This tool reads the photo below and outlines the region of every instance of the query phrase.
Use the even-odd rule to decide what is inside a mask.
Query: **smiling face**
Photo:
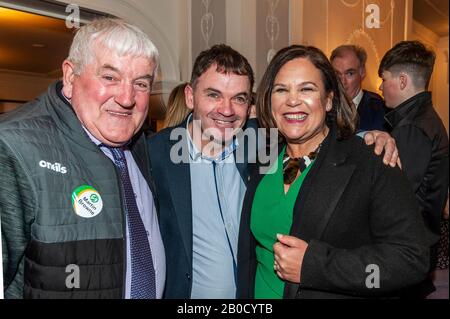
[[[363,80],[365,75],[365,71],[363,67],[361,67],[360,62],[355,54],[351,51],[345,51],[342,56],[339,56],[333,59],[332,65],[336,72],[344,88],[347,95],[350,99],[354,99],[357,95],[361,89],[361,84]]]
[[[320,71],[307,59],[303,58],[297,58],[286,63],[280,70],[275,78],[271,98],[272,115],[275,121],[279,131],[285,138],[288,144],[302,144],[307,147],[310,145],[315,149],[321,142],[328,132],[328,128],[325,122],[326,116],[326,112],[331,110],[332,106],[332,94],[326,94],[325,89]]]
[[[247,119],[249,107],[250,82],[248,77],[244,75],[239,75],[232,73],[220,73],[216,71],[216,65],[214,64],[197,79],[194,89],[188,85],[185,90],[186,98],[186,105],[193,110],[193,119],[200,122],[202,135],[207,138],[211,138],[219,144],[230,141],[233,137],[236,130],[243,127]],[[210,140],[202,140],[202,146],[205,146]],[[192,135],[192,123],[190,123],[190,129]]]
[[[151,88],[155,68],[155,64],[147,58],[132,56],[119,56],[114,52],[97,47],[94,51],[95,55],[91,63],[86,66],[79,75],[74,73],[74,66],[68,59],[63,63],[64,81],[63,94],[69,99],[78,118],[90,133],[104,144],[115,147],[123,145],[129,141],[141,128],[147,115]]]

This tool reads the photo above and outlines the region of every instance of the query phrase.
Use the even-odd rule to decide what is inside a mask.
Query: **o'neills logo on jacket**
[[[56,163],[52,164],[52,163],[42,160],[38,163],[40,167],[48,169],[62,174],[66,174],[67,172],[67,168],[60,163]]]

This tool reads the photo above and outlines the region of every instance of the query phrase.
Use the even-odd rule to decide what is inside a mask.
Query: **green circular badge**
[[[97,203],[99,200],[99,196],[95,194],[93,194],[90,196],[90,200],[93,202],[91,203]]]
[[[91,186],[87,185],[82,185],[74,190],[71,197],[72,199],[72,205],[76,214],[81,217],[86,218],[91,218],[97,216],[101,211],[103,207],[103,202],[101,197],[99,193],[96,189]]]

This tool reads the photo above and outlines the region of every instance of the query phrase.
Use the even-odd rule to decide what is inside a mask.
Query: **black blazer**
[[[393,168],[383,165],[381,157],[375,155],[372,147],[367,147],[359,137],[354,137],[348,140],[338,141],[334,133],[330,131],[314,164],[303,184],[295,204],[293,221],[290,235],[305,240],[309,245],[304,257],[301,273],[301,284],[286,283],[284,298],[352,298],[376,296],[388,296],[393,292],[422,281],[426,277],[429,261],[428,239],[415,197],[407,181],[398,168]],[[255,240],[250,230],[250,216],[253,200],[257,187],[263,176],[258,173],[258,168],[252,173],[243,206],[238,253],[238,298],[254,298],[254,282],[256,270]],[[370,273],[366,271],[366,267],[373,264],[378,265],[380,273],[380,289],[367,289],[365,282]]]
[[[363,96],[357,108],[359,118],[358,125],[358,130],[365,131],[375,130],[388,131],[388,125],[386,125],[384,117],[387,109],[381,96],[373,92],[363,90]]]
[[[188,145],[188,140],[185,120],[181,125],[163,130],[148,139],[150,162],[158,200],[159,220],[161,233],[165,249],[167,263],[166,278],[166,284],[164,298],[175,299],[187,299],[191,297],[192,279],[192,265],[193,245],[191,184]],[[246,163],[236,164],[244,183],[247,183],[249,175]],[[176,152],[184,150],[182,163],[172,163],[170,155],[172,149]],[[174,136],[175,140],[169,138],[175,129],[181,133]]]

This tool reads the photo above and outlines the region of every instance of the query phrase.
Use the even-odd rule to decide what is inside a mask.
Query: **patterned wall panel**
[[[256,65],[257,83],[262,76],[269,62],[278,50],[289,45],[289,0],[259,0],[257,4],[256,47],[256,58],[257,56]]]
[[[215,44],[226,42],[226,31],[225,0],[192,0],[192,21],[191,25],[192,55],[193,62],[199,53]]]

